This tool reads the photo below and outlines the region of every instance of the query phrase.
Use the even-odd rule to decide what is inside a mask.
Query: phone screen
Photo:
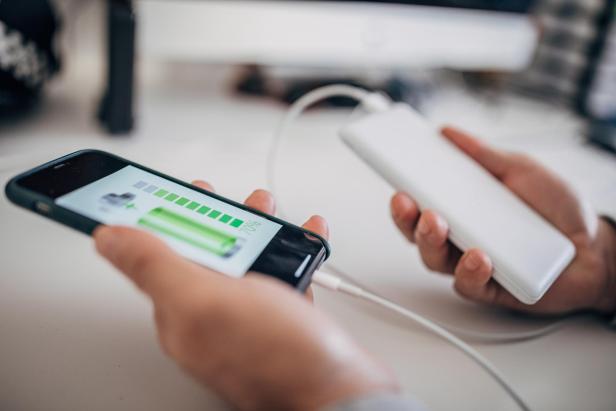
[[[128,165],[115,172],[55,199],[56,204],[105,224],[131,226],[147,230],[156,234],[181,255],[196,262],[234,277],[243,277],[262,252],[282,227],[282,225],[204,194],[163,178],[131,165]]]

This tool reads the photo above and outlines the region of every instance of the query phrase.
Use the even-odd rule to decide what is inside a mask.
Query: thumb
[[[459,130],[452,127],[444,127],[441,131],[442,135],[454,144],[466,154],[478,163],[497,178],[502,179],[512,166],[513,161],[508,153],[494,149],[477,139]]]
[[[191,278],[198,274],[202,280],[204,274],[216,276],[215,272],[196,266],[177,254],[159,239],[149,233],[128,227],[113,226],[100,226],[93,234],[98,252],[129,278],[143,291],[154,299],[191,282]]]

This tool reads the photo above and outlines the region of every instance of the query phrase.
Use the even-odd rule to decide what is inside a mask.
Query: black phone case
[[[322,236],[305,229],[264,213],[260,211],[220,196],[215,193],[208,191],[123,158],[101,150],[91,149],[84,149],[64,156],[46,163],[13,177],[5,186],[5,193],[8,199],[17,205],[91,236],[93,232],[101,223],[57,205],[47,197],[18,186],[17,181],[41,170],[65,162],[70,159],[86,153],[98,153],[115,158],[133,166],[183,186],[199,192],[282,225],[297,229],[320,240],[323,246],[324,253],[320,253],[306,268],[302,281],[296,287],[303,292],[310,284],[312,273],[331,255],[331,249],[329,244]]]

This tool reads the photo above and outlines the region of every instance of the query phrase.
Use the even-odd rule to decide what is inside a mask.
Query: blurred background
[[[541,138],[560,136],[560,145],[570,136],[588,150],[589,144],[613,153],[616,131],[616,33],[614,26],[615,1],[530,0],[352,1],[46,0],[6,0],[0,3],[0,166],[5,168],[86,146],[110,145],[123,151],[144,140],[166,144],[176,140],[208,145],[203,139],[212,138],[219,145],[231,144],[229,137],[210,135],[237,131],[254,144],[256,134],[270,134],[287,105],[312,88],[325,84],[348,83],[385,91],[396,100],[407,101],[436,123],[450,123],[509,146],[533,139],[537,142],[522,149],[538,149]],[[310,121],[308,127],[322,125],[331,117],[332,124],[342,125],[351,102],[337,98],[326,103],[319,121]],[[605,176],[594,179],[601,190],[605,184]]]
[[[485,139],[497,147],[528,153],[563,176],[601,212],[613,213],[616,202],[615,132],[616,122],[616,0],[293,1],[121,0],[1,0],[0,7],[0,182],[30,167],[78,149],[99,147],[185,180],[200,178],[210,181],[225,196],[240,200],[257,187],[266,187],[266,158],[274,130],[291,102],[317,85],[347,83],[385,91],[397,100],[409,102],[436,125],[453,124]],[[0,201],[0,247],[5,274],[0,277],[0,359],[0,409],[200,409],[211,400],[157,351],[148,305],[95,255],[90,243],[64,227],[12,207],[5,198]],[[320,213],[330,221],[335,263],[363,285],[434,319],[481,331],[516,331],[550,322],[485,310],[455,297],[447,277],[430,275],[390,221],[388,203],[392,190],[336,139],[336,131],[350,118],[350,102],[337,98],[311,110],[299,119],[281,149],[277,196],[292,222],[301,223],[310,213]],[[316,302],[395,372],[405,390],[434,409],[515,409],[489,379],[451,348],[381,311],[317,290]],[[616,398],[612,385],[616,358],[612,335],[586,321],[540,340],[508,346],[482,346],[480,350],[495,362],[537,409],[613,409]],[[583,342],[586,354],[576,352]]]
[[[113,0],[6,0],[0,4],[0,76],[0,115],[10,123],[11,119],[38,104],[45,90],[81,69],[97,80],[100,102],[96,110],[101,126],[113,134],[130,133],[141,116],[137,106],[147,84],[147,71],[162,62],[190,64],[204,70],[223,65],[236,66],[239,78],[227,84],[228,90],[290,102],[315,85],[338,81],[385,89],[395,98],[422,104],[447,81],[458,81],[460,86],[496,97],[510,92],[561,106],[595,123],[602,122],[607,133],[616,116],[613,78],[616,67],[614,59],[613,1],[528,0],[350,1],[218,1],[172,0],[129,1]],[[592,131],[590,136],[610,145],[610,139],[603,140]],[[205,87],[204,81],[196,81],[194,87]]]

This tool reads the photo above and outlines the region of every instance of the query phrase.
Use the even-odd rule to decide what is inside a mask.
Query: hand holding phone
[[[51,162],[14,178],[6,187],[7,195],[15,203],[61,223],[94,236],[99,252],[132,280],[152,300],[160,342],[167,354],[194,378],[239,409],[318,409],[345,399],[397,389],[390,373],[372,359],[335,325],[277,278],[298,289],[306,290],[313,272],[329,253],[325,220],[314,216],[301,228],[272,217],[274,202],[269,193],[258,189],[241,205],[216,195],[210,187],[201,182],[193,186],[109,154],[96,151],[83,151]],[[246,275],[241,281],[230,279]]]
[[[235,281],[212,270],[189,262],[147,232],[124,227],[100,227],[94,233],[97,249],[141,289],[152,301],[160,343],[167,354],[200,383],[212,390],[238,409],[321,409],[328,405],[350,398],[369,395],[374,392],[395,391],[395,385],[389,372],[373,360],[334,324],[307,301],[280,282],[263,275],[249,275],[240,281]],[[244,203],[251,208],[267,214],[274,213],[274,201],[269,193],[258,189]],[[304,228],[327,239],[328,234],[327,223],[320,217],[314,216],[304,224]],[[210,187],[199,181],[200,188],[211,191]]]

